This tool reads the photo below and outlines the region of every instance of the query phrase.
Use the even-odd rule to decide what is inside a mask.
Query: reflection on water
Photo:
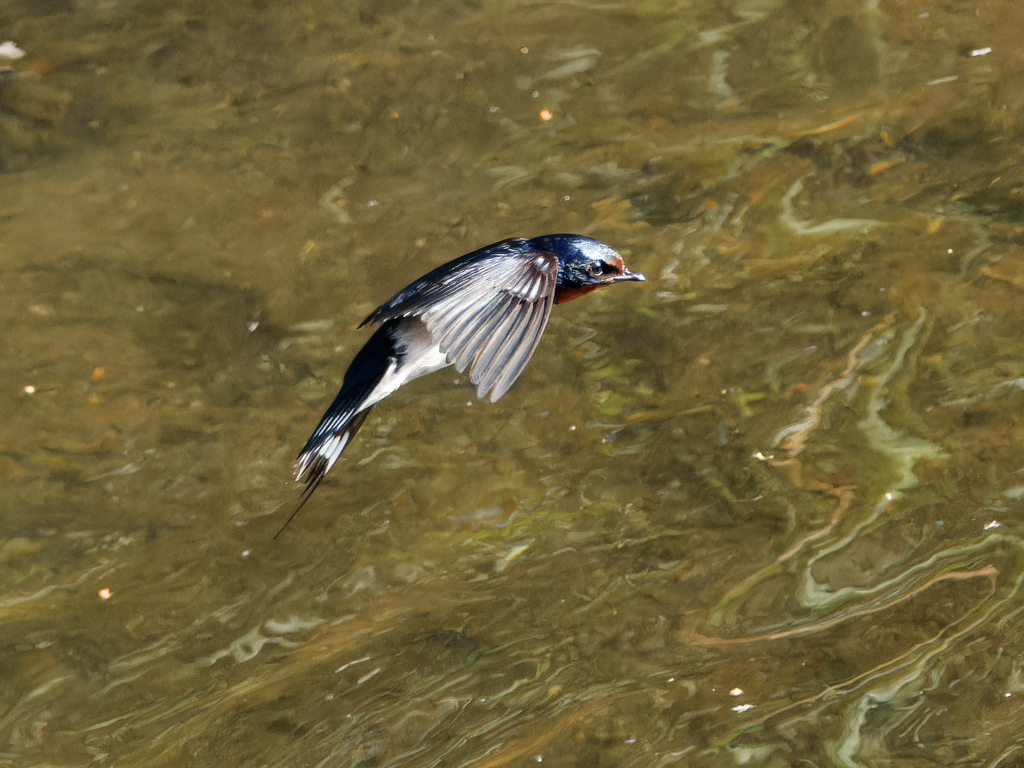
[[[1021,559],[1024,245],[1019,6],[1002,0],[983,6],[735,0],[718,4],[410,3],[100,3],[13,1],[0,5],[3,34],[25,51],[0,78],[0,371],[4,482],[0,588],[0,765],[636,765],[1016,765],[1024,755],[1019,739]],[[524,377],[498,405],[481,404],[451,370],[414,383],[376,409],[342,463],[283,537],[270,540],[300,490],[289,482],[291,463],[367,333],[354,328],[374,305],[436,264],[501,237],[574,230],[612,243],[650,282],[559,307]]]

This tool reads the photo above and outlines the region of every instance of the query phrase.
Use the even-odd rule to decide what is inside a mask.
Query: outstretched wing
[[[547,324],[554,300],[558,268],[558,259],[551,253],[531,249],[526,240],[507,240],[448,263],[413,283],[376,310],[363,322],[382,322],[392,318],[414,316],[421,319],[441,351],[460,372],[468,369],[478,397],[490,396],[492,403],[501,398],[518,378],[532,355]]]

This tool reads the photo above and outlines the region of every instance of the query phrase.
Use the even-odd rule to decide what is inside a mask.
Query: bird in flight
[[[519,377],[533,353],[548,322],[552,306],[584,295],[606,285],[627,281],[645,281],[645,275],[628,270],[616,250],[592,238],[570,234],[552,234],[529,239],[505,239],[445,263],[404,288],[370,314],[359,327],[379,323],[379,327],[349,365],[340,390],[297,458],[293,476],[306,487],[295,509],[277,535],[286,528],[340,456],[375,405],[410,380],[452,365],[461,373],[468,368],[478,398],[500,399]]]

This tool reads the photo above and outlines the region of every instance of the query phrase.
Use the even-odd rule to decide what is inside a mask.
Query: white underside
[[[430,337],[425,325],[420,320],[410,319],[401,330],[405,331],[402,364],[400,368],[393,361],[378,385],[369,394],[365,402],[366,407],[372,406],[396,391],[411,380],[451,365],[445,354],[441,353],[438,345]]]
[[[409,381],[450,365],[445,354],[441,353],[438,344],[434,342],[422,321],[410,317],[399,326],[400,345],[397,351],[398,355],[390,360],[389,366],[380,382],[359,405],[359,411],[363,411],[384,399]],[[300,458],[295,467],[296,477],[301,480],[317,456],[325,459],[326,465],[319,474],[323,475],[334,465],[351,439],[353,432],[346,428],[329,437],[308,455]],[[400,357],[402,363],[399,368],[398,361]]]

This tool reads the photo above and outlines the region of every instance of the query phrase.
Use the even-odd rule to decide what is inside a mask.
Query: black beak
[[[608,279],[608,282],[614,282],[633,281],[644,282],[646,279],[642,273],[636,273],[624,268],[623,273],[612,277]]]

